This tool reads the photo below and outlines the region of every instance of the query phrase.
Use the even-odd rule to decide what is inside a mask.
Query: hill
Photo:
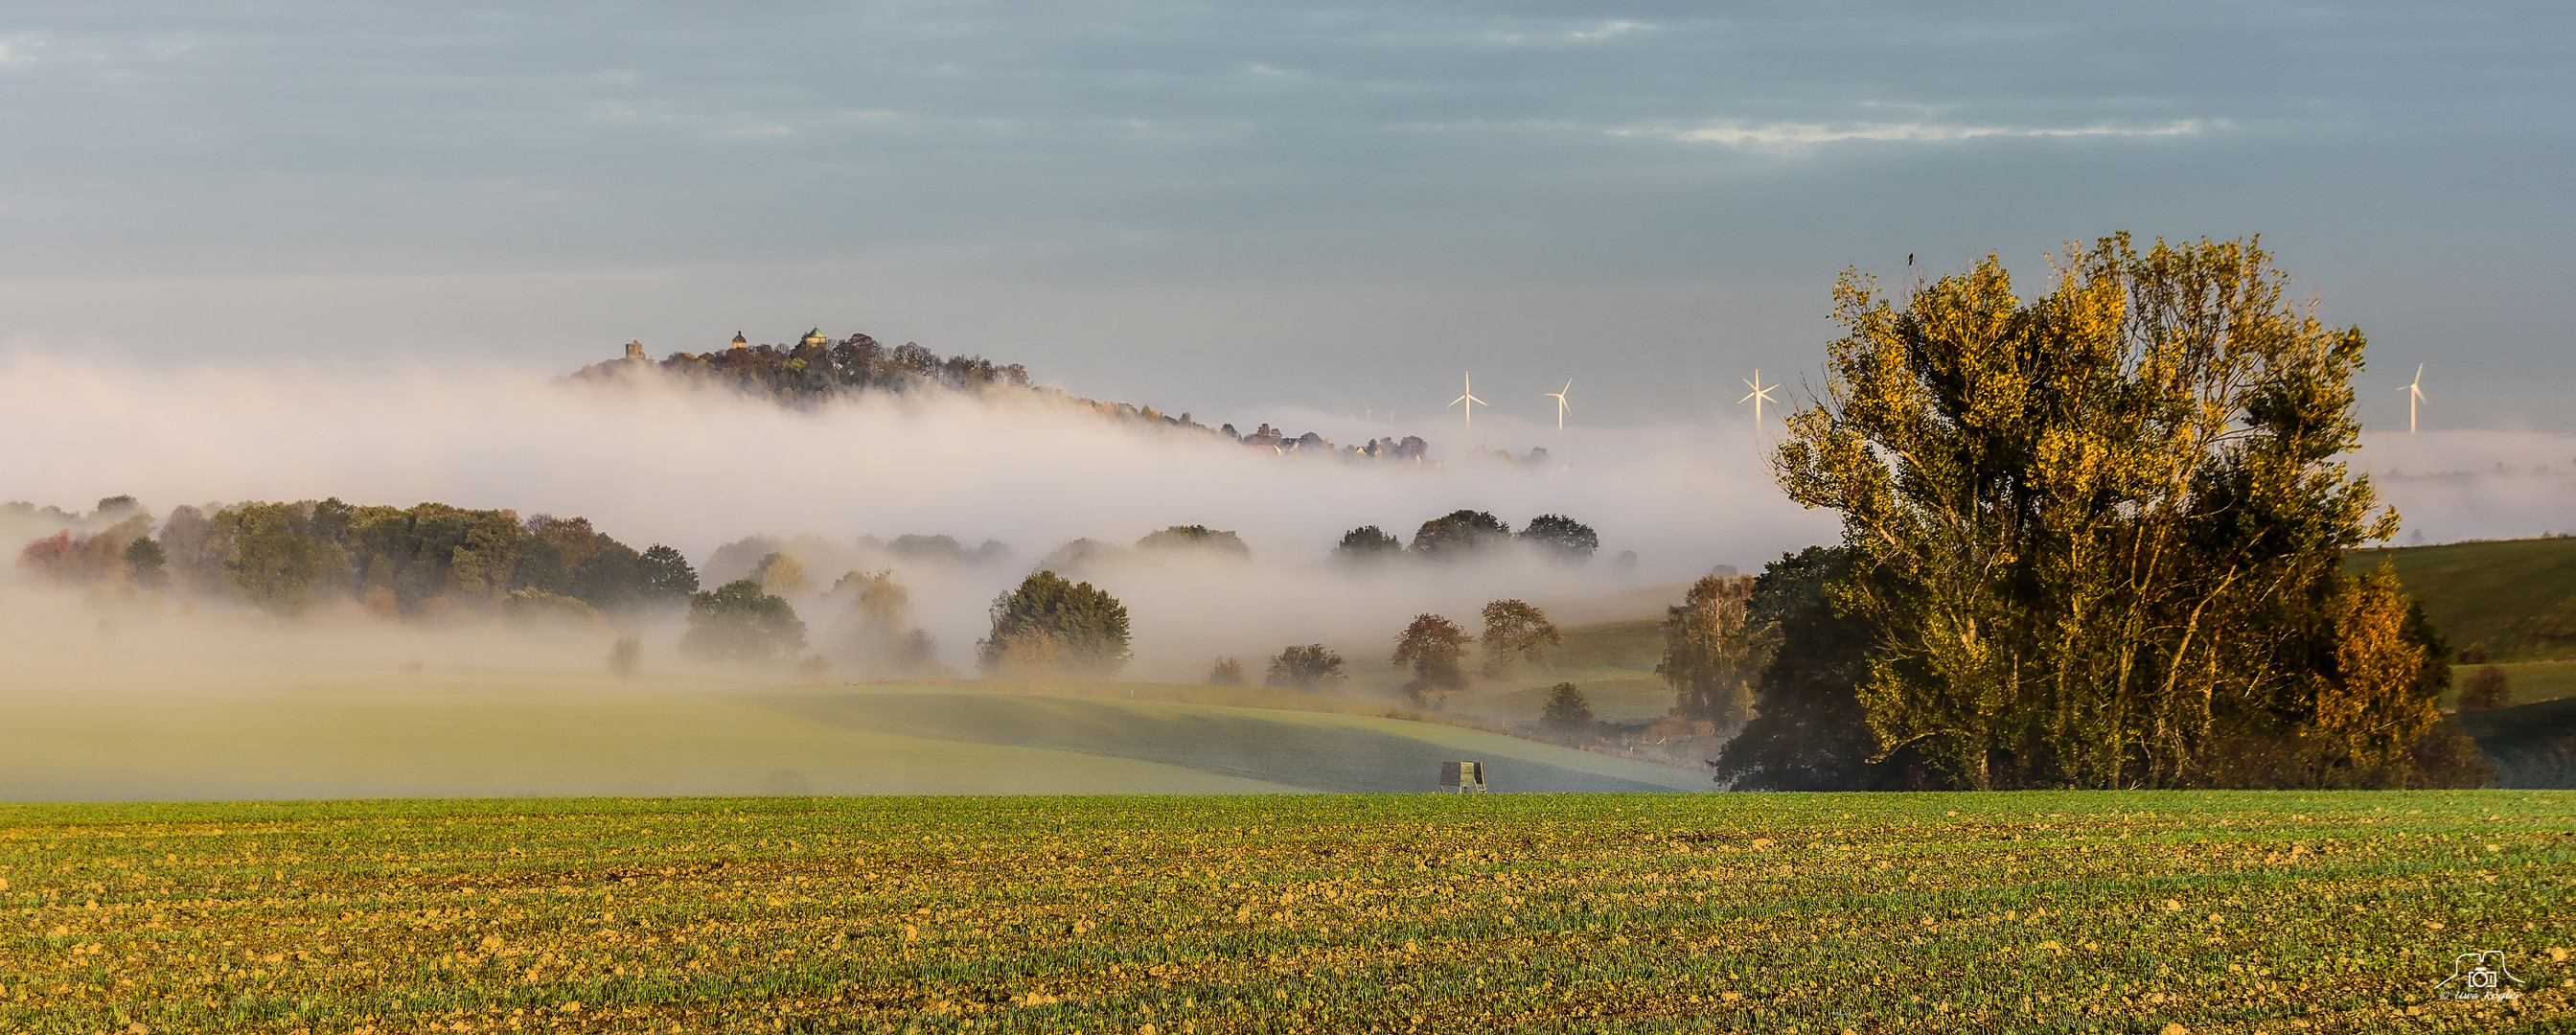
[[[2359,550],[2346,560],[2347,570],[2358,573],[2389,563],[2432,621],[2457,650],[2482,647],[2508,678],[2508,702],[2516,706],[2576,696],[2576,536]],[[2470,674],[2469,666],[2455,667],[2455,685]]]
[[[2496,662],[2576,661],[2576,537],[2553,537],[2355,551],[2346,561],[2346,569],[2357,574],[2388,563],[2455,648],[2483,644]]]

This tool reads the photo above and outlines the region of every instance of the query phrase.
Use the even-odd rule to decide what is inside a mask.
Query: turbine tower
[[[2423,372],[2423,364],[2419,363],[2419,367],[2413,382],[2401,390],[2409,394],[2409,430],[2411,435],[2416,433],[2417,423],[2417,408],[2424,396],[2420,389],[2421,376]]]
[[[1570,407],[1565,395],[1570,389],[1570,378],[1557,393],[1543,393],[1544,397],[1554,398],[1557,402],[1557,411],[1558,429],[1560,433],[1564,428],[1564,418]]]
[[[1471,372],[1464,377],[1464,385],[1465,391],[1449,405],[1456,406],[1465,403],[1465,425],[1467,429],[1472,430],[1472,406],[1480,404],[1491,405],[1472,395],[1472,385]]]
[[[1761,428],[1763,423],[1762,404],[1767,401],[1776,404],[1780,401],[1769,394],[1772,389],[1780,387],[1776,384],[1765,386],[1760,383],[1761,379],[1758,368],[1753,378],[1745,381],[1751,391],[1745,396],[1739,399],[1739,405],[1749,401],[1754,405],[1756,413],[1756,424],[1757,430]]]

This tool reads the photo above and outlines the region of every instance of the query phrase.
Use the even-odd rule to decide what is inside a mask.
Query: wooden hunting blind
[[[1486,791],[1485,775],[1481,762],[1472,761],[1443,762],[1441,772],[1441,786],[1444,791],[1453,788],[1459,793],[1476,792],[1481,793]]]

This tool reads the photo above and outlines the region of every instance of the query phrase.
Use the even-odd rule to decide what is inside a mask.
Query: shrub
[[[1287,647],[1271,660],[1265,680],[1265,686],[1312,692],[1324,683],[1345,678],[1341,670],[1344,659],[1320,643]]]
[[[2464,713],[2491,710],[2504,707],[2509,701],[2508,677],[2500,668],[2490,664],[2476,667],[2464,682],[2457,697],[2457,711]]]

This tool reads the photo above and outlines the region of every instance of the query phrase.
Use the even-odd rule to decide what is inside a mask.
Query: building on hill
[[[829,339],[820,332],[818,326],[807,333],[801,340],[801,345],[816,346],[822,346],[829,343]]]
[[[739,330],[732,340],[731,344],[731,348],[737,350],[743,350],[748,348],[749,344],[746,338]]]
[[[625,360],[632,362],[644,362],[648,361],[639,339],[634,339],[625,345]]]

